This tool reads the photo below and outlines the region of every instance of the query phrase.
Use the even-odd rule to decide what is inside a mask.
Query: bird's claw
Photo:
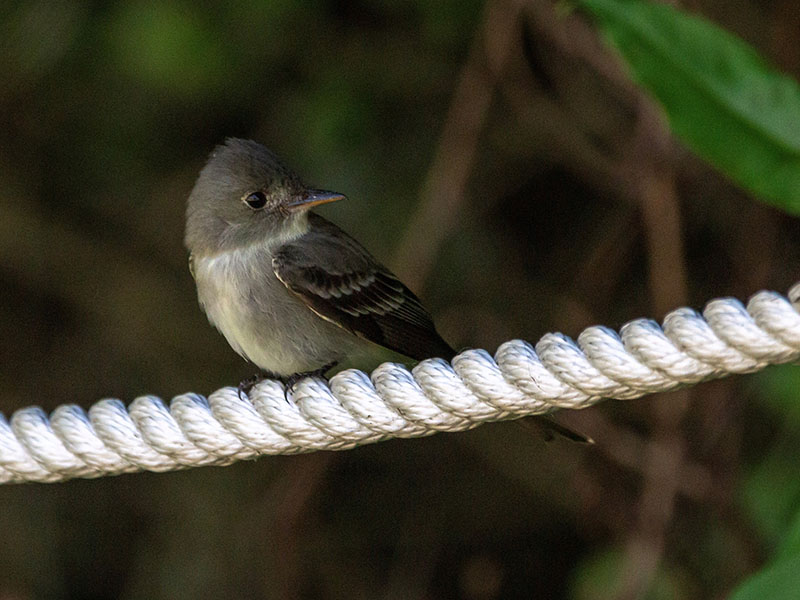
[[[251,376],[240,381],[238,388],[238,395],[241,400],[245,400],[243,396],[249,396],[250,392],[254,386],[265,378],[263,374],[258,373]]]
[[[326,372],[335,366],[338,362],[334,361],[316,370],[297,373],[291,375],[285,378],[284,382],[286,386],[287,392],[293,392],[295,384],[299,382],[302,379],[308,377],[323,377]]]
[[[323,377],[327,371],[336,366],[337,362],[332,362],[316,370],[296,373],[286,377],[279,376],[273,373],[257,373],[245,379],[241,380],[238,386],[238,395],[241,400],[246,400],[245,396],[249,396],[253,387],[265,379],[275,379],[281,381],[285,386],[287,392],[293,392],[295,384],[305,377]]]

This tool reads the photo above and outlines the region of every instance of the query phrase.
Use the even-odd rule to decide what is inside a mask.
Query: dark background
[[[729,294],[744,299],[763,287],[783,292],[796,281],[800,239],[796,220],[747,196],[670,137],[660,111],[628,78],[582,16],[543,0],[419,0],[411,3],[318,0],[304,3],[8,2],[0,10],[0,408],[7,417],[24,405],[90,404],[101,398],[204,393],[237,382],[252,371],[209,325],[198,306],[182,243],[185,200],[211,148],[229,135],[253,138],[270,146],[313,185],[342,192],[350,199],[320,211],[357,237],[420,294],[451,344],[488,349],[514,337],[534,342],[548,330],[575,336],[589,324],[619,325],[637,316],[661,319],[670,309]],[[0,598],[575,598],[719,598],[766,559],[800,499],[793,448],[800,442],[800,425],[777,406],[783,371],[773,369],[758,377],[739,377],[631,402],[609,402],[562,418],[597,441],[593,447],[544,441],[511,423],[487,425],[466,433],[390,442],[340,453],[268,458],[221,468],[0,488]],[[785,73],[800,76],[800,17],[793,0],[773,2],[702,0],[682,4],[742,37]]]

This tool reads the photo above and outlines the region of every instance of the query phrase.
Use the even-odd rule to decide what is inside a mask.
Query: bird
[[[457,352],[439,335],[431,316],[416,295],[348,233],[309,209],[346,198],[343,194],[308,187],[274,153],[258,142],[230,137],[215,148],[196,181],[187,201],[184,242],[189,252],[189,265],[196,284],[199,303],[210,321],[239,355],[263,371],[239,384],[240,397],[264,376],[281,380],[290,388],[303,376],[324,374],[343,360],[376,344],[416,360],[438,357],[450,361]],[[574,433],[549,419],[546,427],[572,439]]]
[[[285,380],[328,370],[354,352],[364,350],[365,345],[376,344],[417,360],[439,356],[449,361],[456,353],[437,331],[431,316],[414,293],[352,237],[310,209],[316,206],[345,199],[342,194],[309,188],[274,153],[256,141],[230,138],[214,150],[196,182],[187,202],[185,244],[189,251],[190,268],[196,283],[199,302],[209,319],[237,353],[269,375]]]

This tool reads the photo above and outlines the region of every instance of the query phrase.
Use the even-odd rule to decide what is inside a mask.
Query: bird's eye
[[[257,191],[249,194],[245,196],[243,200],[250,208],[254,210],[258,210],[262,209],[266,205],[267,201],[265,194],[261,191]]]

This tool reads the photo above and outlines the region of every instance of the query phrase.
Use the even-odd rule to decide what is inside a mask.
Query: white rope
[[[357,370],[342,371],[328,382],[315,378],[302,379],[288,395],[279,382],[267,380],[254,387],[248,400],[239,399],[236,388],[225,387],[206,397],[191,393],[176,396],[168,407],[156,396],[142,396],[126,409],[122,402],[112,399],[99,401],[86,412],[76,405],[61,405],[48,417],[40,407],[28,407],[16,411],[9,423],[0,412],[0,483],[60,481],[76,477],[96,477],[144,470],[163,471],[206,465],[223,465],[264,454],[288,454],[322,450],[340,450],[395,437],[420,437],[440,431],[463,431],[488,421],[511,419],[566,408],[585,408],[604,398],[629,399],[735,373],[753,372],[771,364],[786,363],[800,359],[800,282],[789,291],[789,301],[778,293],[763,291],[753,296],[746,309],[734,298],[711,300],[701,315],[689,308],[680,308],[667,315],[662,329],[653,320],[639,319],[624,325],[619,334],[602,326],[586,328],[576,342],[561,334],[545,334],[534,348],[522,340],[512,340],[499,347],[494,359],[484,350],[466,350],[453,359],[452,366],[441,359],[425,360],[410,372],[402,365],[385,363],[368,376]]]

